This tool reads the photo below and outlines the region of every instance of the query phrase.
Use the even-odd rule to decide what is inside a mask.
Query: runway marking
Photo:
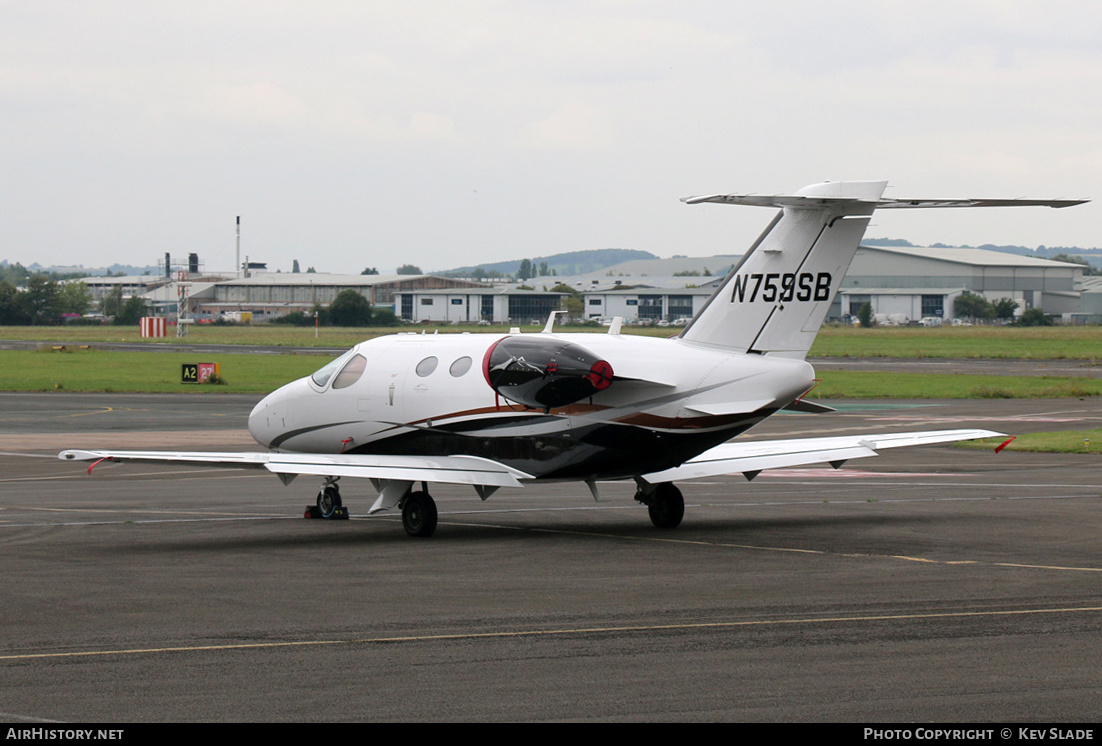
[[[793,619],[776,619],[668,624],[610,626],[440,634],[359,638],[344,640],[314,640],[139,648],[0,655],[0,661],[77,658],[195,652],[272,649],[282,648],[407,643],[489,639],[530,638],[585,634],[618,634],[640,632],[745,628],[803,624],[829,624],[863,622],[1018,616],[1042,614],[1091,613],[1102,611],[1102,606],[993,611],[976,611],[860,616],[812,617]]]
[[[87,412],[62,415],[55,416],[55,418],[73,418],[106,413],[116,411],[114,407],[103,407],[100,409]],[[119,411],[148,411],[146,410],[136,410],[128,408],[125,408]]]
[[[223,471],[219,472],[211,469],[203,469],[168,471],[141,473],[128,472],[123,474],[111,474],[110,477],[122,479],[129,479],[139,477],[149,477],[191,475],[202,475],[191,479],[206,479],[219,478],[234,479],[270,476],[267,471],[237,467],[223,467]],[[31,477],[20,477],[0,479],[0,483],[7,483],[41,481],[77,479],[88,479],[89,475],[82,471],[77,473],[62,475]],[[246,474],[230,474],[233,470],[250,472]],[[36,456],[40,458],[47,458],[56,459],[56,456]]]
[[[244,515],[206,510],[133,508],[129,507],[109,508],[82,507],[78,508],[57,508],[18,505],[0,507],[0,511],[19,510],[49,513],[116,513],[123,517],[115,519],[53,522],[0,521],[0,528],[20,528],[30,526],[94,526],[127,523],[137,525],[152,523],[215,522],[284,519],[302,519],[297,514],[283,512]],[[1096,494],[960,497],[880,498],[876,500],[827,498],[746,501],[734,500],[721,502],[711,501],[687,503],[686,507],[738,508],[768,506],[836,505],[876,503],[953,502],[1044,500],[1094,498]],[[610,502],[585,505],[518,507],[455,509],[440,512],[441,517],[485,516],[506,514],[638,510],[638,505]],[[579,531],[573,532],[552,529],[530,528],[464,520],[454,525],[470,527],[475,526],[510,530],[553,531],[620,538],[642,538],[623,535]],[[200,517],[172,519],[138,519],[130,516],[150,513],[194,514]],[[400,516],[390,515],[361,515],[352,516],[351,521],[396,521]],[[1010,487],[1078,487],[1082,485],[991,485]],[[245,474],[226,478],[244,479],[262,475]],[[970,486],[969,483],[942,483],[943,486]],[[685,540],[647,538],[652,541],[681,541]],[[884,483],[897,489],[901,486],[896,483]],[[448,502],[464,498],[447,497]],[[806,482],[814,486],[818,482]]]
[[[913,477],[950,477],[975,476],[975,474],[955,472],[951,473],[927,472],[887,472],[865,471],[857,469],[837,469],[825,468],[799,468],[768,470],[763,471],[757,476],[773,478],[838,478],[842,477],[861,478],[890,478]]]
[[[889,559],[935,565],[979,565],[1022,569],[1049,570],[1096,573],[1102,573],[1101,567],[1062,566],[1020,563],[966,560],[942,560],[902,555],[836,552],[818,549],[739,544],[735,543],[631,535],[544,528],[528,529],[534,532],[567,534],[675,544],[781,553],[818,555],[828,557],[841,557],[857,559]]]
[[[301,519],[301,516],[290,515],[286,513],[280,513],[243,516],[238,513],[227,512],[223,513],[216,510],[191,510],[167,508],[158,509],[154,508],[131,509],[127,508],[81,508],[77,509],[63,508],[25,507],[20,509],[35,512],[60,513],[76,512],[81,513],[113,513],[151,515],[169,514],[182,515],[213,516],[208,520],[221,521],[228,517],[238,520],[257,520],[274,518],[279,519]],[[146,523],[158,523],[167,522],[162,519],[154,520],[137,521],[130,519],[122,519],[114,522],[139,524]],[[59,524],[55,525],[104,525],[105,521]],[[195,518],[180,519],[180,521],[195,522]]]
[[[1074,422],[1095,418],[1073,417],[1011,416],[913,416],[899,415],[897,416],[884,416],[868,418],[872,421],[909,421],[934,423],[939,422],[1023,422],[1042,422],[1053,423]]]

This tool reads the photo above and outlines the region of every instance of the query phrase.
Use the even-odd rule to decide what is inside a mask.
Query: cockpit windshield
[[[311,375],[311,379],[318,387],[324,387],[338,370],[340,370],[349,359],[356,355],[355,347],[331,361]]]
[[[361,378],[366,368],[366,358],[358,354],[353,356],[332,382],[332,389],[342,389],[352,385]]]

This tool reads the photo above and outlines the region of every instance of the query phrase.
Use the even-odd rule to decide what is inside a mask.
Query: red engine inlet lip
[[[612,382],[614,374],[612,367],[606,360],[600,360],[593,364],[590,371],[585,377],[594,387],[598,391],[604,390],[610,386]]]
[[[482,367],[484,378],[489,386],[493,387],[490,377],[490,363],[491,357],[497,346],[508,337],[502,337],[489,346],[484,356]]]

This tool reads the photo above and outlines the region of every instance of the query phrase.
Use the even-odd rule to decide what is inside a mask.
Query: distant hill
[[[1043,259],[1051,259],[1059,255],[1079,257],[1093,266],[1102,267],[1102,248],[1058,247],[1047,247],[1043,245],[1033,248],[1015,245],[1000,245],[986,244],[974,247],[968,245],[952,246],[941,243],[932,243],[927,248],[975,248]],[[874,238],[866,238],[860,243],[870,246],[899,247],[916,247],[916,245],[904,239]]]
[[[584,250],[562,253],[544,257],[536,257],[527,259],[537,269],[545,262],[549,272],[553,270],[557,276],[569,276],[596,272],[615,265],[634,260],[647,259],[657,259],[657,256],[647,251],[611,248],[607,249]],[[513,260],[469,266],[443,271],[433,272],[433,274],[448,276],[469,276],[479,269],[486,273],[496,272],[502,275],[515,275],[524,259]]]

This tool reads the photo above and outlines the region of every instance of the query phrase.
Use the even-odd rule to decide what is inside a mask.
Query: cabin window
[[[420,361],[417,365],[415,369],[416,374],[420,377],[426,377],[433,373],[437,367],[438,363],[438,358],[434,356],[430,356]]]
[[[468,372],[472,365],[472,358],[468,356],[464,356],[454,361],[450,366],[449,371],[452,376],[457,378],[462,376]]]
[[[356,354],[349,361],[335,378],[332,385],[332,389],[341,389],[350,386],[360,379],[364,372],[366,367],[366,360],[362,355]]]

